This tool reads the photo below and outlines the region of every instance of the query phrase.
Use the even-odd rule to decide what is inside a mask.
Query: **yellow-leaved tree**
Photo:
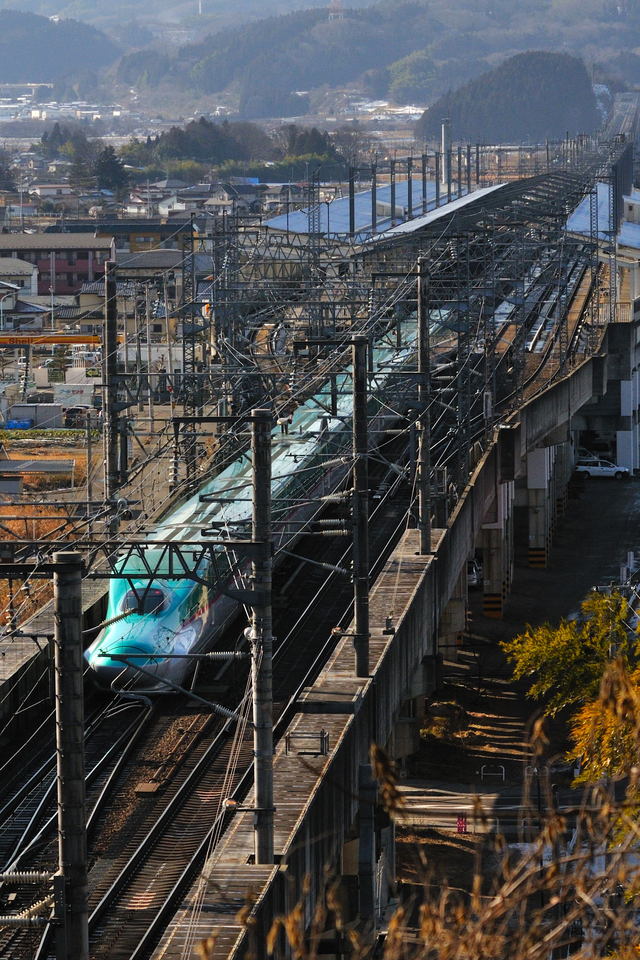
[[[518,679],[529,679],[529,696],[543,702],[546,712],[552,715],[568,708],[571,712],[569,727],[571,743],[570,759],[581,764],[580,782],[590,783],[625,777],[638,763],[640,756],[640,669],[638,665],[638,632],[631,621],[633,615],[626,598],[618,591],[604,593],[593,591],[583,601],[579,618],[569,621],[564,618],[556,628],[547,623],[535,628],[529,627],[520,635],[502,645]]]
[[[572,745],[571,758],[581,762],[580,782],[594,783],[604,779],[617,779],[628,776],[633,767],[637,767],[640,757],[639,746],[640,724],[640,667],[630,671],[624,660],[618,659],[607,667],[603,676],[598,697],[580,707],[570,722],[570,734]]]
[[[557,627],[547,623],[537,627],[528,627],[522,634],[502,644],[508,660],[512,663],[515,678],[530,680],[529,697],[543,701],[548,714],[553,715],[568,707],[581,705],[596,699],[602,678],[608,665],[615,659],[627,664],[632,661],[637,648],[637,633],[629,626],[629,603],[619,592],[605,593],[594,591],[588,595],[582,603],[580,616],[574,620],[562,619]]]

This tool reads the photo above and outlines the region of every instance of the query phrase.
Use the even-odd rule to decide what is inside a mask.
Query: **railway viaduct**
[[[475,462],[466,485],[432,534],[429,552],[421,553],[419,531],[406,529],[373,585],[370,594],[370,675],[358,679],[350,630],[340,637],[314,683],[298,691],[286,730],[279,740],[274,758],[275,818],[275,864],[253,863],[254,831],[251,791],[233,812],[224,808],[210,835],[217,840],[191,888],[186,882],[173,892],[161,912],[163,935],[154,948],[155,934],[137,955],[166,960],[192,955],[193,943],[215,932],[214,957],[261,956],[272,918],[301,900],[304,922],[309,924],[329,878],[340,875],[345,889],[347,914],[376,917],[384,904],[393,870],[393,827],[381,817],[368,757],[372,742],[400,762],[416,748],[423,700],[436,686],[441,658],[454,656],[466,623],[468,558],[481,548],[484,560],[483,605],[486,616],[501,617],[511,589],[515,559],[541,568],[546,565],[558,519],[567,508],[568,489],[580,436],[589,431],[613,442],[629,470],[638,470],[640,386],[640,299],[628,303],[603,330],[599,348],[592,355],[567,359],[504,417],[487,444],[470,451]],[[99,599],[87,597],[85,627],[100,621]],[[337,944],[328,944],[326,952],[339,953]]]
[[[261,946],[274,915],[292,908],[301,895],[308,923],[329,876],[340,874],[361,914],[375,916],[385,899],[388,878],[393,875],[392,827],[381,823],[370,772],[369,751],[372,742],[383,746],[397,761],[415,750],[423,697],[436,685],[439,660],[444,650],[450,658],[465,627],[468,558],[481,545],[484,559],[484,611],[498,618],[509,595],[516,548],[530,565],[545,567],[558,519],[565,510],[579,432],[595,422],[619,433],[619,443],[630,432],[638,443],[640,299],[620,322],[608,326],[598,355],[586,360],[530,399],[497,428],[444,528],[432,530],[431,553],[420,555],[418,530],[407,530],[379,576],[371,592],[371,675],[365,679],[356,679],[351,639],[344,635],[314,685],[300,691],[294,717],[275,754],[276,865],[254,865],[252,813],[239,811],[153,954],[156,959],[182,956],[188,942],[216,933],[214,956],[238,958]],[[252,924],[239,916],[249,890]]]

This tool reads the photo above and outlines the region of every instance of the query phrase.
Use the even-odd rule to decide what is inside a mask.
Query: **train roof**
[[[182,540],[200,539],[202,528],[214,520],[220,525],[220,534],[237,532],[239,526],[244,529],[251,516],[251,458],[244,452],[217,476],[203,485],[197,493],[175,508],[159,523],[149,540]],[[305,401],[294,411],[288,433],[283,435],[277,425],[272,432],[272,493],[274,500],[290,479],[314,453],[322,455],[318,447],[318,438],[324,426],[333,437],[344,433],[346,455],[350,452],[351,435],[346,426],[352,415],[352,402],[349,387],[351,377],[348,368],[337,375],[338,387],[337,417],[333,417],[328,410],[330,400],[327,384],[321,392]],[[385,380],[397,368],[404,366],[413,354],[416,334],[416,323],[414,317],[403,321],[405,347],[398,350],[395,344],[395,333],[378,341],[373,352],[374,369],[379,380]],[[221,497],[222,502],[201,502],[202,495]]]

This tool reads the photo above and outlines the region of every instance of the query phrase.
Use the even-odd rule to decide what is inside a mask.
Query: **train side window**
[[[153,587],[145,592],[144,590],[137,593],[132,590],[128,591],[123,600],[122,607],[123,612],[128,611],[142,615],[159,614],[165,607],[166,598],[162,590]]]

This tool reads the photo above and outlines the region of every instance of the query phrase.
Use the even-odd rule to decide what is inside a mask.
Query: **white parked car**
[[[629,477],[629,469],[615,464],[610,461],[594,457],[592,458],[579,459],[576,463],[575,471],[579,475],[593,477],[612,477],[619,480]]]

